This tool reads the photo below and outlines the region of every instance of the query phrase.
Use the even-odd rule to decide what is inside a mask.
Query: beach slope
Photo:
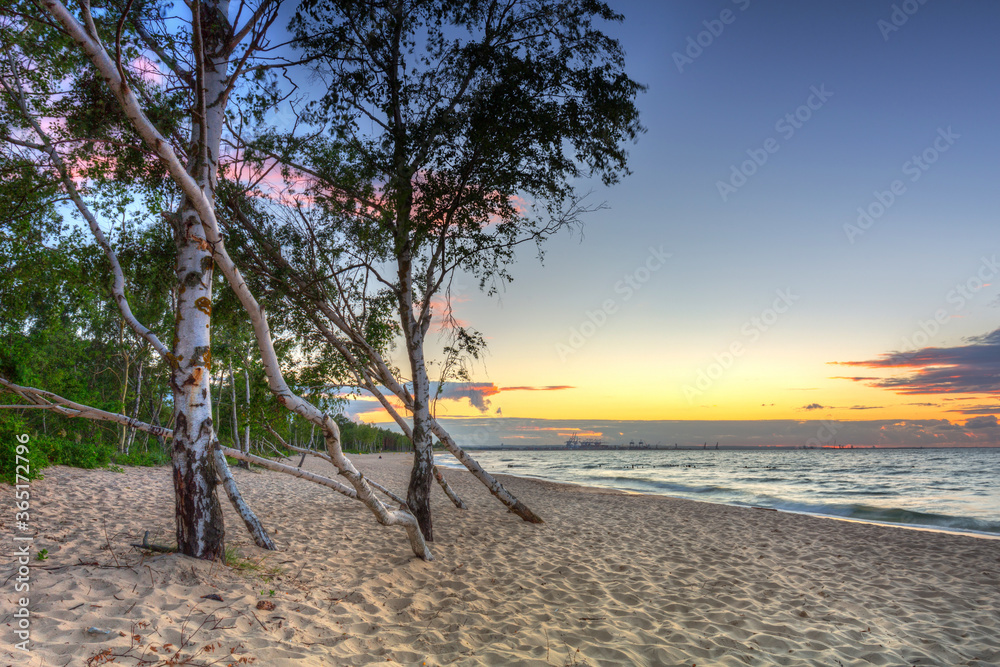
[[[1000,665],[1000,541],[502,477],[504,483],[547,521],[529,525],[508,512],[468,472],[449,470],[444,474],[471,509],[458,511],[436,487],[434,562],[414,559],[401,529],[380,527],[365,507],[323,487],[279,473],[233,470],[244,494],[282,550],[268,553],[255,547],[226,503],[227,542],[239,555],[231,567],[133,548],[147,530],[157,544],[173,542],[173,498],[169,468],[126,468],[124,472],[53,467],[31,485],[32,554],[46,548],[47,559],[30,561],[31,653],[14,650],[15,594],[14,489],[2,487],[4,545],[0,664],[40,666],[165,664],[180,651],[187,664],[328,665],[915,665]],[[405,491],[409,457],[397,455],[351,457],[364,473],[398,491]],[[305,468],[331,475],[330,465],[314,458]]]

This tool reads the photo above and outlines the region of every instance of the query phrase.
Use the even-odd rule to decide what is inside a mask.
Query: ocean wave
[[[829,505],[814,505],[806,503],[783,503],[779,501],[772,506],[777,509],[800,513],[839,517],[874,522],[956,530],[961,530],[1000,534],[1000,521],[994,521],[924,512],[902,508],[885,508],[861,504]]]

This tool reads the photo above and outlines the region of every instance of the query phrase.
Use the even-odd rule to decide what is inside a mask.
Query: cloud
[[[517,441],[518,446],[532,445],[561,446],[573,433],[584,439],[601,438],[611,445],[641,440],[653,444],[661,443],[667,448],[678,442],[681,447],[700,447],[705,442],[720,442],[721,446],[800,447],[818,438],[824,444],[863,446],[900,447],[997,446],[1000,435],[991,420],[976,428],[944,419],[902,420],[829,420],[813,419],[791,420],[672,420],[668,421],[560,420],[485,417],[443,418],[442,422],[458,442],[474,447]]]
[[[498,390],[500,391],[554,391],[570,389],[574,389],[576,387],[561,385],[555,386],[525,386],[503,387]]]
[[[911,369],[908,375],[886,378],[860,377],[843,378],[865,383],[873,387],[887,389],[903,394],[971,393],[976,394],[1000,394],[1000,328],[986,335],[967,339],[968,345],[944,348],[925,348],[908,353],[894,352],[882,354],[876,359],[863,361],[835,362],[847,366],[889,369]]]
[[[440,400],[458,400],[467,399],[472,406],[484,412],[491,406],[488,397],[498,394],[500,390],[494,383],[481,383],[455,382],[444,384],[436,395]],[[437,388],[432,388],[433,393]]]
[[[444,385],[438,397],[443,400],[468,400],[470,405],[485,413],[491,406],[490,397],[502,392],[519,391],[557,391],[571,389],[575,387],[565,385],[547,386],[521,386],[499,387],[493,383],[452,382]]]
[[[861,410],[878,409],[882,409],[884,406],[872,406],[856,405],[849,408],[849,409],[854,410]]]
[[[980,416],[974,417],[966,421],[965,428],[972,429],[996,428],[999,426],[997,418],[995,415],[990,415],[986,416]]]
[[[947,410],[950,412],[956,412],[962,414],[979,414],[986,415],[1000,413],[1000,405],[982,405],[968,406]]]
[[[817,403],[812,403],[810,404],[802,407],[801,409],[806,410],[811,410],[824,409],[825,406],[821,405]]]

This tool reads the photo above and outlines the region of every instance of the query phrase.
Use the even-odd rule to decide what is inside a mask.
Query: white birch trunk
[[[231,398],[231,410],[234,447],[241,451],[245,451],[241,444],[238,424],[237,407],[237,400],[234,373],[230,362],[228,369]]]

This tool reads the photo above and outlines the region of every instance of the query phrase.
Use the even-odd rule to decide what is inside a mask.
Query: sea
[[[738,450],[472,450],[468,452],[491,472],[640,493],[661,495],[740,506],[762,507],[820,516],[1000,537],[1000,448],[906,449],[789,449],[769,448]],[[438,465],[463,468],[448,452],[436,456]]]

